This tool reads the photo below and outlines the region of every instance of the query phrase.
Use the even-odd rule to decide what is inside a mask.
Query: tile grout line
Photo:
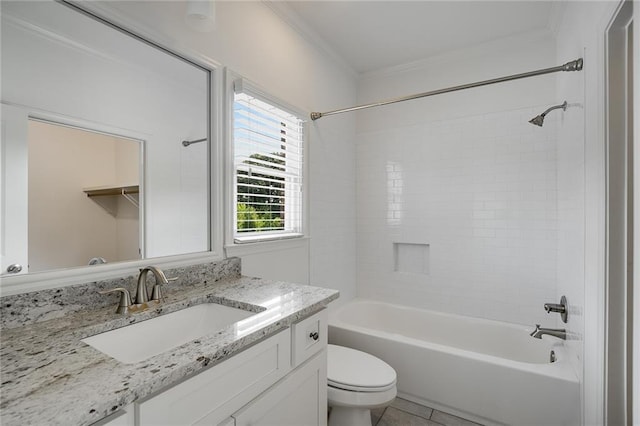
[[[435,410],[434,408],[428,407],[427,408],[431,409],[431,413],[429,417],[428,418],[420,415],[397,407],[392,407],[395,409],[403,412],[407,414],[422,418],[436,424],[441,426],[445,426],[438,422],[431,420],[431,416],[432,417]],[[378,421],[375,426],[379,423],[387,410],[387,406],[383,412],[383,414],[378,420]]]
[[[375,425],[372,426],[377,426],[380,422],[384,416],[385,412],[386,413],[388,407],[389,406],[385,407],[382,413],[378,419]]]
[[[405,409],[390,405],[384,408],[382,413],[374,426],[378,426],[384,417],[389,407],[391,407],[406,414],[418,417],[427,420],[435,425],[442,426],[447,426],[445,424],[432,420],[434,413],[438,411],[443,414],[458,418],[468,422],[475,426],[483,426],[482,424],[474,423],[467,419],[460,417],[454,415],[446,412],[437,410],[433,408],[423,405],[415,403],[412,404],[418,405],[431,410],[429,417],[425,417],[415,412],[408,411]]]

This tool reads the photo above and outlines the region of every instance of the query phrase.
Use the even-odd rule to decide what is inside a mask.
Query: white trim
[[[331,60],[338,65],[352,77],[357,78],[359,73],[339,54],[314,30],[307,24],[305,20],[284,1],[272,0],[262,0],[263,3],[273,11],[273,13],[311,44],[320,52],[324,53]]]
[[[307,122],[310,118],[310,111],[305,110],[292,105],[285,101],[274,96],[259,86],[243,77],[238,77],[233,80],[232,87],[235,94],[240,93],[246,93],[265,102],[273,105]]]
[[[630,349],[627,332],[632,325],[628,320],[628,297],[629,291],[628,260],[628,196],[629,172],[627,167],[628,161],[628,147],[627,98],[628,92],[627,59],[628,55],[627,42],[627,26],[633,17],[632,2],[621,0],[605,30],[605,144],[607,156],[607,194],[606,198],[607,214],[605,309],[605,422],[609,424],[630,424],[631,420],[628,416],[629,404],[631,400],[629,389],[630,372],[628,368]],[[624,106],[620,106],[621,100]]]
[[[596,52],[592,55],[585,51],[584,56],[587,61],[593,56],[593,72],[586,71],[585,80],[585,92],[589,84],[589,75],[593,74],[597,89],[596,99],[592,108],[598,110],[594,116],[598,119],[592,123],[585,123],[585,161],[586,169],[598,175],[596,188],[590,187],[587,179],[585,191],[585,271],[585,286],[584,327],[585,331],[583,353],[583,391],[584,395],[583,406],[583,420],[585,424],[604,425],[604,380],[605,292],[604,285],[606,271],[605,267],[606,225],[605,184],[606,186],[604,143],[604,72],[603,68],[604,48],[604,41],[599,41]],[[590,102],[585,98],[585,122]],[[589,142],[588,131],[593,131],[593,136]],[[597,232],[588,232],[595,228]]]
[[[69,0],[68,3],[109,23],[114,27],[130,34],[209,71],[210,103],[209,149],[210,205],[208,225],[209,243],[209,251],[197,253],[159,257],[126,262],[81,267],[1,277],[0,292],[2,296],[67,286],[111,278],[115,278],[130,274],[137,274],[139,268],[151,264],[164,268],[178,267],[222,260],[224,255],[222,230],[223,226],[222,196],[223,192],[223,149],[222,144],[223,130],[221,125],[223,77],[221,64],[207,56],[183,46],[123,15],[105,3]],[[125,129],[115,130],[96,123],[91,127],[97,130],[137,139],[146,140],[149,136]],[[73,125],[79,122],[63,115],[46,111],[35,111],[34,115]]]
[[[640,3],[635,2],[633,11],[634,35],[633,41],[634,47],[633,53],[634,85],[633,101],[634,117],[634,158],[633,162],[634,174],[634,234],[633,238],[634,256],[633,263],[634,267],[633,288],[634,297],[633,306],[634,317],[632,325],[633,329],[632,368],[633,372],[632,383],[632,424],[640,424],[640,80],[637,76],[640,72]]]
[[[311,239],[309,237],[301,236],[300,237],[294,238],[282,239],[274,241],[263,241],[246,244],[232,244],[225,246],[226,257],[240,257],[248,255],[294,249],[305,247]]]
[[[151,135],[147,133],[113,126],[89,120],[74,117],[59,113],[32,107],[13,102],[0,101],[1,104],[6,105],[23,110],[28,113],[28,117],[36,120],[55,123],[64,126],[116,137],[124,139],[128,139],[138,141],[143,141],[148,139]]]
[[[233,241],[237,244],[244,244],[256,242],[260,242],[275,241],[289,239],[301,238],[305,236],[301,233],[297,233],[277,232],[272,233],[268,233],[266,232],[258,234],[246,235],[248,236],[237,235]]]
[[[209,217],[209,251],[220,259],[224,258],[224,196],[225,184],[224,179],[225,175],[224,164],[224,134],[224,76],[223,67],[216,67],[210,71],[212,75],[210,87],[210,119],[209,136],[210,140],[209,149],[210,204]]]
[[[583,425],[606,425],[604,408],[605,396],[605,308],[606,302],[605,291],[606,269],[606,209],[605,100],[606,70],[605,55],[605,37],[606,29],[618,6],[617,2],[607,3],[607,8],[594,30],[585,30],[585,45],[594,46],[592,51],[584,50],[585,68],[584,90],[585,94],[585,171],[586,175],[585,198],[585,263],[584,304],[584,328],[582,406]],[[594,90],[588,90],[591,86]]]
[[[0,296],[6,296],[30,292],[69,286],[108,279],[118,278],[130,275],[137,275],[140,268],[152,264],[167,269],[217,261],[223,259],[211,252],[200,253],[162,257],[126,262],[112,263],[49,271],[31,273],[8,277],[3,275],[0,290]]]
[[[234,235],[236,212],[236,204],[234,201],[235,192],[234,187],[235,183],[233,149],[232,143],[233,137],[233,113],[234,91],[234,81],[240,77],[238,74],[228,68],[224,68],[223,105],[223,119],[224,133],[223,156],[224,164],[223,171],[224,189],[223,187],[224,235],[225,251],[227,256],[230,256],[227,247],[234,244]]]

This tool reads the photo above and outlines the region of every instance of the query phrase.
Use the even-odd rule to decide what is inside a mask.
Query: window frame
[[[238,254],[235,248],[255,246],[256,243],[285,244],[284,240],[289,240],[288,246],[292,239],[302,240],[308,238],[308,208],[309,202],[308,179],[309,125],[309,113],[282,100],[272,95],[256,84],[227,68],[224,73],[226,126],[225,139],[225,218],[225,247],[228,256],[231,252]],[[245,235],[238,235],[236,231],[237,219],[237,185],[234,161],[234,105],[236,93],[245,93],[294,115],[303,121],[302,128],[302,185],[300,223],[300,232],[280,231],[250,232]]]

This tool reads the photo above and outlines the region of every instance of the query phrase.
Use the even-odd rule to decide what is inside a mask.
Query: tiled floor
[[[371,411],[372,423],[373,426],[483,426],[476,423],[427,407],[400,398],[396,398],[388,407],[377,409]]]

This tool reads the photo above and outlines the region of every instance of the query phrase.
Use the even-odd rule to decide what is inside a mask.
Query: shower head
[[[568,104],[564,100],[563,104],[554,106],[549,108],[545,111],[539,115],[528,121],[532,124],[542,127],[543,125],[544,119],[547,114],[551,111],[557,109],[563,109],[565,112]]]
[[[544,119],[544,114],[540,114],[542,115],[539,115],[528,121],[532,124],[542,127]]]

